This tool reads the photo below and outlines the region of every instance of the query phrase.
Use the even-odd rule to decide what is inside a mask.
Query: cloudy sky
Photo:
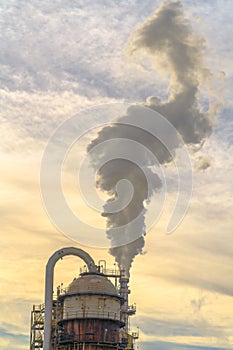
[[[88,108],[107,103],[144,103],[150,95],[166,98],[172,74],[154,63],[147,51],[129,58],[128,50],[133,34],[165,1],[148,0],[144,1],[136,0],[123,1],[59,0],[0,0],[0,65],[0,112],[1,124],[0,128],[1,188],[0,224],[1,228],[0,348],[4,350],[29,350],[30,312],[32,305],[43,302],[44,284],[44,269],[48,258],[56,250],[65,246],[75,246],[87,250],[96,261],[105,258],[111,266],[115,261],[105,248],[83,246],[82,231],[74,242],[60,232],[51,222],[42,204],[40,190],[40,170],[44,149],[51,135],[62,122]],[[233,277],[233,222],[232,218],[233,200],[232,194],[233,162],[232,158],[233,144],[233,67],[232,20],[233,4],[231,0],[182,0],[184,11],[194,33],[204,40],[203,61],[209,72],[208,90],[214,107],[211,117],[214,129],[200,150],[191,153],[193,168],[193,193],[184,220],[170,236],[165,231],[170,202],[166,203],[161,217],[147,235],[143,253],[135,258],[131,271],[131,301],[137,303],[137,313],[131,323],[133,328],[140,327],[140,338],[138,348],[143,350],[158,349],[174,350],[181,349],[233,349]],[[64,187],[67,199],[77,212],[82,212],[86,220],[93,225],[103,225],[103,218],[80,201],[80,192],[75,188],[74,177],[67,166]],[[56,269],[56,283],[69,283],[78,272],[82,262],[70,257],[58,262]],[[77,157],[84,156],[86,144],[94,135],[85,135]],[[207,89],[202,87],[199,103],[205,111]],[[85,125],[85,112],[80,117],[80,126]]]

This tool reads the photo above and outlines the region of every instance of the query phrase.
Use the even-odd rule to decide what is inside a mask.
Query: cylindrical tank
[[[125,325],[121,320],[121,306],[123,302],[122,298],[118,293],[111,281],[104,275],[97,273],[89,272],[82,275],[71,283],[65,293],[61,293],[58,298],[57,328],[54,341],[54,348],[57,350],[77,350],[75,349],[98,350],[123,349],[124,347],[120,338],[120,328]]]

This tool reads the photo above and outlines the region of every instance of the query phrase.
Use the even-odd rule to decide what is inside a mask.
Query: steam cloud
[[[154,64],[160,67],[160,71],[169,72],[170,76],[170,81],[168,90],[169,94],[166,101],[154,96],[149,97],[144,105],[158,112],[170,121],[182,137],[186,144],[200,145],[211,132],[212,128],[210,113],[202,112],[198,101],[200,86],[209,76],[209,71],[204,66],[203,61],[204,41],[192,33],[191,25],[185,15],[180,1],[163,3],[147,21],[138,29],[134,33],[128,45],[128,54],[132,55],[141,50],[151,57]],[[134,257],[141,252],[144,245],[146,204],[153,194],[161,188],[160,178],[152,171],[151,159],[145,157],[143,167],[147,168],[147,180],[142,170],[133,163],[124,159],[113,159],[99,169],[99,165],[104,154],[93,152],[92,165],[98,172],[97,187],[108,194],[111,198],[106,202],[103,215],[107,217],[107,233],[112,245],[110,252],[115,258],[121,268],[125,269],[128,274]],[[172,161],[172,156],[160,141],[144,130],[123,124],[113,124],[102,129],[94,140],[88,146],[88,151],[93,150],[95,146],[104,141],[119,138],[123,138],[136,141],[150,150],[156,157],[161,165]],[[133,198],[127,207],[118,212],[110,214],[108,213],[112,202],[117,199],[116,185],[121,178],[130,181],[134,188]],[[138,118],[136,109],[132,106],[128,110],[126,115],[119,118],[118,123],[133,122],[134,118]],[[132,243],[117,247],[118,235],[125,235],[125,237],[132,238]],[[137,217],[139,213],[143,213],[142,220],[135,224],[132,220]],[[179,145],[175,142],[172,145],[174,152]],[[107,146],[104,152],[111,152],[111,147]],[[149,190],[147,181],[152,185],[151,190]],[[139,238],[135,240],[135,231]],[[112,231],[118,227],[117,233]],[[119,140],[119,149],[122,144]],[[127,226],[121,228],[122,224]],[[133,148],[130,152],[134,152]]]

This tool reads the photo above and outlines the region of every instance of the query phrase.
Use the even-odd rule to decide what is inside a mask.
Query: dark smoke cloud
[[[193,34],[191,26],[185,15],[180,1],[163,3],[155,12],[133,35],[128,46],[128,54],[133,55],[137,52],[143,50],[163,72],[169,72],[170,78],[168,100],[162,100],[154,96],[148,97],[145,106],[158,112],[170,121],[180,134],[186,144],[200,145],[212,131],[212,123],[208,114],[202,112],[198,101],[200,86],[210,75],[209,71],[204,67],[203,61],[204,41]],[[130,161],[119,159],[112,160],[99,169],[99,165],[104,154],[98,154],[94,152],[92,162],[94,169],[98,170],[97,187],[108,193],[110,197],[105,206],[103,215],[107,217],[107,234],[113,246],[109,251],[114,256],[120,267],[125,269],[128,273],[134,257],[142,251],[144,244],[146,203],[154,193],[160,189],[162,183],[152,169],[151,159],[146,158],[141,170]],[[115,138],[124,138],[136,141],[148,148],[156,157],[161,165],[172,161],[172,156],[160,141],[147,132],[137,128],[119,124],[102,128],[97,137],[88,146],[88,152],[101,142]],[[117,198],[116,185],[120,179],[126,179],[131,182],[134,187],[134,195],[129,205],[118,213],[110,214],[106,213],[112,201]],[[133,122],[138,116],[135,107],[130,107],[126,115],[119,118],[118,123]],[[124,235],[128,238],[132,237],[132,243],[117,247],[118,235]],[[139,213],[143,213],[142,220],[135,225],[132,221]],[[179,145],[175,142],[170,141],[174,151]],[[147,181],[151,182],[152,188],[149,192]],[[149,175],[146,178],[143,172],[144,167]],[[117,234],[113,232],[113,228],[119,228]],[[109,145],[104,152],[111,152]],[[120,226],[127,224],[127,228],[121,229]],[[139,238],[135,240],[135,232]],[[121,141],[118,146],[121,147]]]
[[[185,18],[182,6],[180,1],[175,2],[166,2],[146,21],[142,27],[138,29],[129,45],[129,53],[132,54],[139,50],[144,49],[151,57],[155,64],[159,64],[160,68],[168,72],[171,76],[169,87],[169,97],[167,101],[162,101],[157,97],[152,96],[147,99],[146,105],[164,115],[176,128],[182,136],[185,143],[198,144],[212,132],[212,124],[206,113],[202,113],[198,101],[199,86],[210,77],[210,71],[203,65],[204,40],[194,35],[189,21]]]

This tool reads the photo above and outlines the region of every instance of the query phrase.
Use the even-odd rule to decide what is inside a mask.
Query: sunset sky
[[[30,312],[33,304],[44,302],[44,272],[47,261],[51,254],[59,248],[73,246],[87,250],[96,262],[105,258],[111,267],[115,261],[106,248],[101,248],[93,237],[77,229],[77,240],[73,241],[57,229],[50,220],[42,203],[40,185],[40,173],[42,157],[48,140],[61,123],[75,115],[79,118],[80,128],[85,127],[85,110],[102,104],[143,103],[151,96],[167,99],[174,75],[169,65],[157,64],[148,49],[130,56],[129,51],[137,32],[159,6],[175,3],[182,4],[185,18],[189,19],[192,32],[203,40],[203,66],[208,69],[208,81],[200,89],[199,103],[204,112],[209,106],[208,97],[211,101],[211,121],[213,129],[203,145],[194,152],[190,150],[193,178],[193,190],[186,215],[175,231],[168,235],[165,230],[175,195],[170,191],[161,216],[146,235],[143,253],[136,256],[131,269],[130,290],[130,301],[137,303],[137,312],[131,321],[132,330],[140,328],[139,350],[186,350],[233,349],[233,220],[232,216],[233,208],[233,63],[232,22],[233,0],[185,0],[181,1],[131,0],[71,0],[0,0],[0,82],[0,130],[1,188],[0,225],[1,229],[0,350],[29,350]],[[81,215],[84,221],[93,226],[105,228],[105,219],[82,200],[81,192],[76,183],[76,176],[69,168],[75,154],[80,159],[85,156],[86,145],[93,139],[93,132],[85,135],[67,163],[64,170],[63,187],[67,202],[77,215]],[[78,273],[84,262],[73,257],[67,257],[57,263],[55,284],[63,282],[66,286]],[[157,204],[155,196],[150,205],[152,213]],[[172,177],[172,166],[164,172]],[[198,76],[200,72],[196,71],[192,74]]]

